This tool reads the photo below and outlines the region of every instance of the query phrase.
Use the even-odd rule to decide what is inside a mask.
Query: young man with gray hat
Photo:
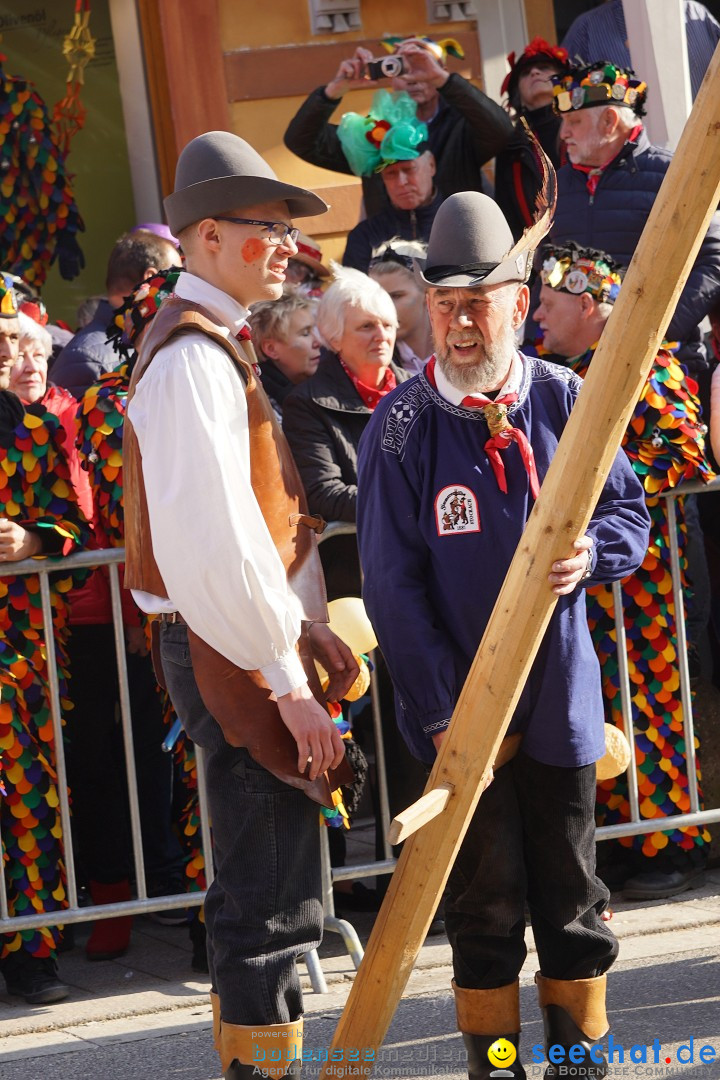
[[[581,385],[571,372],[517,352],[515,335],[528,311],[527,271],[539,230],[529,230],[517,244],[498,205],[481,194],[467,191],[446,199],[434,222],[426,260],[414,266],[426,289],[435,352],[424,371],[389,395],[377,408],[359,447],[358,534],[365,580],[363,596],[396,688],[398,722],[413,753],[430,767],[447,727],[522,532]],[[605,1077],[607,1067],[596,1042],[606,1035],[605,974],[617,955],[617,942],[602,916],[610,894],[595,874],[594,818],[596,762],[604,753],[604,723],[599,670],[585,615],[583,585],[617,580],[640,566],[646,549],[649,524],[642,491],[624,455],[618,455],[586,534],[575,541],[576,554],[549,566],[548,584],[559,600],[508,731],[521,736],[519,752],[499,769],[480,801],[449,879],[444,916],[453,954],[458,1025],[464,1037],[472,1080],[498,1075],[526,1077],[516,1053],[520,1030],[518,977],[525,957],[525,904],[529,906],[539,960],[538,990],[545,1021],[546,1046],[555,1061],[572,1061],[573,1076]],[[507,1071],[495,1074],[487,1052],[499,1037],[512,1042]],[[545,1077],[563,1075],[550,1063]],[[543,1058],[540,1045],[532,1049],[534,1061]]]
[[[155,615],[162,674],[189,737],[203,747],[214,844],[215,876],[205,903],[215,1042],[226,1078],[298,1075],[302,1058],[302,1000],[295,959],[319,943],[322,927],[317,806],[311,799],[332,804],[327,771],[344,763],[343,743],[321,700],[313,656],[331,673],[330,697],[340,699],[358,671],[350,652],[328,629],[324,587],[313,530],[322,524],[308,515],[299,476],[257,374],[246,324],[251,303],[280,298],[288,261],[297,251],[291,217],[323,213],[328,207],[311,192],[282,183],[248,143],[228,132],[209,132],[192,140],[179,156],[174,191],[165,201],[168,223],[186,255],[186,270],[146,331],[131,382],[124,444],[127,581],[142,609]]]

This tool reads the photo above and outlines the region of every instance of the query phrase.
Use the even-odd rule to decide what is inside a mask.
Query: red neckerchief
[[[590,195],[594,196],[596,190],[599,183],[600,178],[604,172],[620,154],[624,148],[624,145],[615,155],[604,164],[600,166],[588,166],[572,163],[572,167],[577,171],[585,173],[587,176],[586,186]],[[643,125],[639,122],[629,135],[625,145],[628,143],[634,143],[643,129]]]
[[[343,360],[339,357],[342,367],[365,405],[374,410],[384,396],[395,388],[397,384],[396,377],[390,368],[386,369],[383,381],[379,387],[372,387],[365,384],[350,370]]]
[[[240,343],[243,354],[250,363],[250,359],[242,348],[243,341],[251,341],[251,332],[248,326],[244,324],[235,336],[236,340]],[[256,362],[252,362],[251,366],[252,366],[255,376],[259,379],[261,378],[261,370],[260,365]]]
[[[537,499],[540,487],[532,448],[524,432],[510,424],[503,410],[498,410],[497,406],[512,404],[518,400],[518,393],[510,393],[491,399],[479,393],[465,396],[460,403],[463,408],[482,410],[491,432],[498,423],[503,425],[484,444],[498,487],[504,494],[508,492],[506,472],[501,454],[514,441],[517,445],[529,479],[532,496]],[[436,380],[434,372],[436,360],[433,355],[426,366],[425,375],[432,387],[437,390]]]

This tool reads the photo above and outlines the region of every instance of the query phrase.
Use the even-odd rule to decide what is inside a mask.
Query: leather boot
[[[562,1076],[561,1065],[572,1068],[572,1077],[590,1080],[601,1080],[607,1076],[607,1061],[598,1048],[591,1057],[591,1046],[604,1038],[609,1030],[606,1012],[606,976],[580,980],[557,980],[546,978],[537,972],[535,979],[538,989],[539,1003],[542,1009],[545,1035],[545,1049],[549,1059],[550,1047],[559,1046],[565,1051],[562,1064],[549,1063],[544,1075],[547,1080]],[[569,1056],[570,1047],[581,1047],[584,1053],[579,1062]],[[575,1050],[576,1057],[581,1055]]]
[[[132,924],[132,916],[120,916],[96,921],[85,949],[88,960],[96,961],[113,959],[123,955],[129,946]],[[127,878],[118,882],[109,884],[90,881],[89,888],[94,905],[102,905],[127,901],[131,899],[130,883]]]
[[[468,1080],[487,1080],[494,1077],[518,1080],[526,1080],[526,1072],[517,1057],[520,1027],[519,998],[519,981],[499,988],[484,990],[461,988],[453,981],[458,1028],[462,1035],[468,1055]],[[515,1051],[506,1054],[504,1047],[498,1047],[498,1055],[494,1063],[488,1058],[488,1051],[499,1039],[511,1044]]]
[[[220,1036],[221,1026],[220,1003],[219,995],[216,992],[210,991],[210,1000],[212,1009],[213,1027],[213,1041],[216,1052],[220,1055]]]
[[[256,1026],[234,1025],[221,1020],[219,1035],[219,1051],[224,1080],[258,1080],[260,1075],[272,1080],[280,1080],[284,1077],[296,1077],[300,1075],[302,1064],[302,1042],[303,1022],[302,1018],[288,1024]]]

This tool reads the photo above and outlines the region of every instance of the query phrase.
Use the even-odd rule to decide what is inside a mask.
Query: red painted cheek
[[[248,238],[244,243],[241,250],[242,257],[247,264],[255,261],[262,256],[265,250],[265,246],[263,240],[256,238]]]

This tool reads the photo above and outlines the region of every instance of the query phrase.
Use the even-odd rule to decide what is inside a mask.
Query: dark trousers
[[[74,625],[69,641],[71,710],[66,715],[67,765],[73,812],[73,827],[79,861],[86,878],[108,884],[122,880],[131,873],[132,855],[124,752],[120,720],[116,654],[112,624]],[[169,883],[182,880],[183,852],[172,827],[172,756],[161,749],[166,732],[162,703],[149,656],[126,653],[133,739],[145,867],[151,894],[155,888],[165,891]]]
[[[230,746],[202,702],[193,673],[185,628],[182,624],[161,625],[160,649],[166,681],[175,709],[191,739],[204,750],[206,777],[213,836],[215,875],[205,903],[209,966],[214,990],[219,994],[222,1019],[229,1024],[262,1025],[293,1022],[302,1014],[302,996],[296,968],[296,957],[320,944],[323,924],[319,840],[319,808],[302,793],[286,785],[255,763],[245,749]]]
[[[617,958],[618,942],[601,916],[609,900],[609,892],[595,874],[594,808],[596,784],[594,764],[577,769],[544,765],[521,753],[501,769],[481,798],[449,878],[445,909],[446,928],[453,952],[455,978],[459,986],[471,989],[493,989],[515,981],[525,960],[525,904],[529,909],[541,973],[548,978],[567,980],[590,978],[603,974]]]

